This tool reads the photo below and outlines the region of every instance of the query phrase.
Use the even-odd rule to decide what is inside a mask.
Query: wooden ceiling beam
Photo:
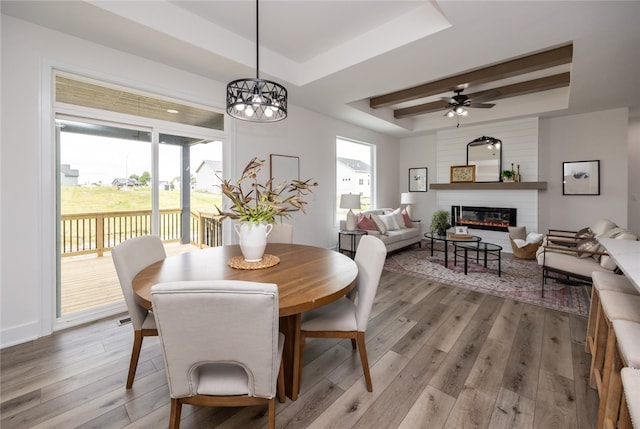
[[[472,103],[474,99],[485,95],[492,94],[491,98],[483,100],[482,102],[491,101],[523,95],[564,87],[570,85],[570,72],[563,73],[541,78],[478,92],[471,94],[467,94]],[[394,113],[394,118],[398,119],[410,117],[442,110],[449,108],[449,103],[444,100],[437,101],[395,110]]]
[[[383,95],[370,98],[370,107],[375,109],[389,106],[455,90],[462,85],[476,85],[545,69],[572,62],[573,44],[557,48],[490,66],[414,87]]]

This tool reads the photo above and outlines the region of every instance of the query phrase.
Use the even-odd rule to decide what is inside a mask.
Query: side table
[[[357,247],[357,238],[369,233],[365,230],[361,230],[358,229],[354,230],[340,230],[338,234],[338,250],[341,254],[345,251],[349,253],[352,259],[354,258]],[[350,249],[341,249],[341,238],[343,235],[351,237],[350,245],[351,243]]]

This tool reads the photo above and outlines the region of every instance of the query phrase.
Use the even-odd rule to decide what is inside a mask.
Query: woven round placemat
[[[250,262],[246,261],[242,255],[232,257],[228,262],[228,264],[231,268],[238,269],[252,270],[268,268],[277,265],[280,261],[279,257],[272,255],[264,254],[261,260],[257,262]]]

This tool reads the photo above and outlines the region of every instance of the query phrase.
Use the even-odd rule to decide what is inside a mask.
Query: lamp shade
[[[342,194],[340,201],[340,208],[345,209],[361,209],[360,194]]]
[[[407,192],[408,193],[401,193],[401,204],[415,204],[416,202],[416,198],[415,194]]]

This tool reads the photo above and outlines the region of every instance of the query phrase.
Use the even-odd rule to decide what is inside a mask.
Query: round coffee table
[[[487,268],[487,261],[498,261],[498,276],[501,277],[501,255],[502,247],[496,244],[484,242],[463,243],[459,242],[454,242],[454,266],[457,262],[457,258],[459,249],[463,250],[463,255],[459,255],[464,257],[464,272],[467,276],[468,268],[468,251],[476,252],[476,263],[479,264],[481,252],[483,256],[484,267]]]
[[[431,255],[433,257],[434,241],[440,241],[444,242],[444,266],[448,268],[448,243],[454,243],[454,244],[459,242],[476,243],[481,241],[481,237],[472,235],[468,237],[457,237],[453,235],[445,234],[443,235],[429,232],[424,234],[425,238],[430,239]]]

